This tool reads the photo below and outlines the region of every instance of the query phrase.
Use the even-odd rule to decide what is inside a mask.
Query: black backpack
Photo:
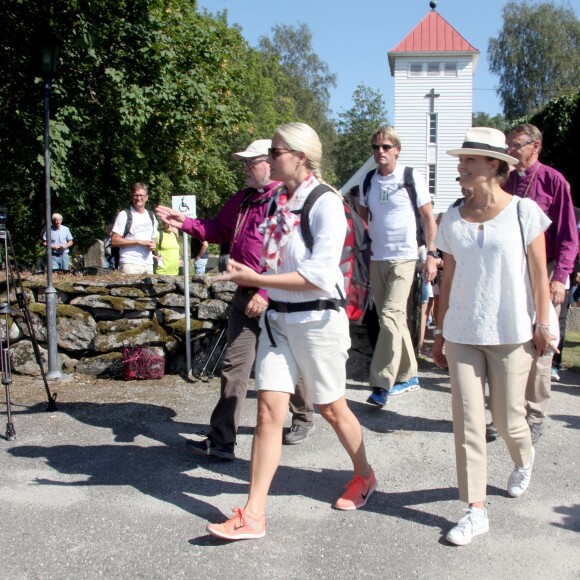
[[[425,245],[425,239],[422,218],[417,203],[417,194],[413,177],[413,167],[404,167],[403,184],[400,184],[399,189],[405,188],[407,191],[413,205],[415,215],[417,236],[417,245],[420,246]],[[378,170],[377,169],[373,169],[366,174],[363,184],[363,195],[368,208],[368,193],[370,189],[371,180]],[[369,223],[372,219],[372,213],[369,208]]]

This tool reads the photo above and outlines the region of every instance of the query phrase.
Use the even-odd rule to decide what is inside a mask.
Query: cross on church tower
[[[425,98],[430,98],[430,113],[434,113],[434,99],[440,97],[440,94],[435,93],[435,90],[432,88],[429,93],[425,94]]]

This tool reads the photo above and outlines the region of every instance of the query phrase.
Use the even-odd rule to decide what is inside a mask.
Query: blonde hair
[[[375,143],[376,139],[386,139],[390,140],[392,144],[400,149],[401,147],[401,141],[399,136],[395,131],[393,127],[387,126],[382,126],[371,136],[371,144]]]
[[[321,165],[322,157],[322,145],[318,135],[308,124],[297,122],[280,125],[275,132],[290,149],[299,152],[304,153],[306,157],[306,168],[320,181],[322,181]]]

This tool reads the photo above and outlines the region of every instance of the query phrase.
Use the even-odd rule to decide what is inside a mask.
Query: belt
[[[273,310],[277,312],[288,313],[311,311],[333,310],[338,312],[340,308],[345,306],[345,300],[335,299],[321,299],[297,303],[279,302],[269,298],[267,310],[265,316],[265,325],[272,348],[277,348],[270,326],[268,316],[268,311]]]

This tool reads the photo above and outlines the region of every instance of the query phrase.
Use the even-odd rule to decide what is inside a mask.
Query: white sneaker
[[[526,467],[519,468],[515,466],[508,479],[507,490],[509,495],[513,497],[519,497],[526,491],[530,483],[535,455],[535,449],[532,447],[531,459],[529,465]]]
[[[487,513],[487,509],[482,509],[471,507],[465,511],[468,513],[446,534],[446,540],[451,543],[460,546],[469,544],[474,536],[480,535],[489,531],[489,522]]]

